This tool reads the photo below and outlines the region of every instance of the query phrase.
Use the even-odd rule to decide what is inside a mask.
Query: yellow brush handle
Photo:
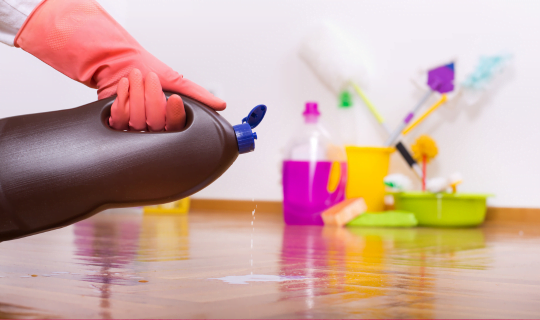
[[[413,129],[419,124],[428,116],[439,107],[446,102],[447,98],[447,97],[444,93],[439,100],[432,106],[420,117],[405,129],[401,134],[405,135]]]
[[[356,92],[361,98],[373,114],[379,123],[384,123],[384,119],[382,116],[371,102],[363,92],[358,85],[353,82],[351,84]]]

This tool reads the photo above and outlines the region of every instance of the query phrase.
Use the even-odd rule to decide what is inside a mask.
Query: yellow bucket
[[[384,211],[384,206],[385,188],[383,180],[388,173],[390,156],[395,149],[391,147],[365,147],[347,146],[346,150],[348,166],[348,177],[346,191],[346,198],[353,198],[361,197],[365,200],[368,211],[373,212]]]

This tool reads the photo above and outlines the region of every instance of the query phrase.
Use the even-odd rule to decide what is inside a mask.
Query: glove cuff
[[[94,0],[45,0],[36,7],[20,29],[15,40],[15,45],[23,49],[67,76],[92,88],[99,89],[100,96],[115,94],[118,81],[123,77],[127,76],[133,68],[138,68],[145,75],[148,71],[139,58],[141,53],[145,51],[127,31],[120,25]]]

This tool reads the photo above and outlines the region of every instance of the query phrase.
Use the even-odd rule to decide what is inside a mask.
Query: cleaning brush
[[[359,83],[360,78],[365,72],[362,62],[359,58],[361,54],[360,46],[353,40],[335,26],[329,23],[325,23],[307,36],[300,47],[299,55],[315,73],[318,77],[333,93],[337,95],[351,83]]]
[[[361,59],[361,49],[357,42],[351,38],[334,25],[325,23],[305,38],[301,45],[299,53],[301,59],[305,61],[310,68],[324,85],[336,95],[340,94],[346,87],[351,86],[362,100],[389,136],[391,132],[380,113],[362,90],[359,84],[361,75],[365,73]],[[408,164],[419,177],[422,178],[422,170],[412,156],[403,143],[398,142],[396,148]]]
[[[480,57],[479,62],[474,71],[461,83],[461,87],[466,103],[471,105],[477,102],[488,89],[498,75],[502,74],[508,65],[511,59],[511,55],[504,55],[484,56]]]
[[[444,94],[454,90],[454,86],[453,82],[454,78],[454,64],[453,62],[430,70],[428,70],[427,85],[429,88],[424,95],[412,110],[407,114],[403,120],[391,134],[385,143],[385,146],[391,146],[395,144],[401,134],[415,115],[434,92],[439,92],[440,94]]]
[[[492,84],[497,76],[503,73],[508,64],[511,59],[511,55],[496,55],[494,56],[482,56],[475,70],[470,74],[467,77],[460,85],[455,96],[462,94],[466,103],[469,105],[476,103]],[[447,94],[442,94],[439,100],[432,106],[421,116],[417,119],[404,130],[403,129],[402,135],[406,135],[429,116],[434,111],[448,100]]]

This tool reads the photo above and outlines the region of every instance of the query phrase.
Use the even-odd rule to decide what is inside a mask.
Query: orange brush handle
[[[403,131],[402,134],[405,135],[411,131],[434,111],[448,100],[446,94],[443,94],[439,100],[432,106],[420,117]]]

